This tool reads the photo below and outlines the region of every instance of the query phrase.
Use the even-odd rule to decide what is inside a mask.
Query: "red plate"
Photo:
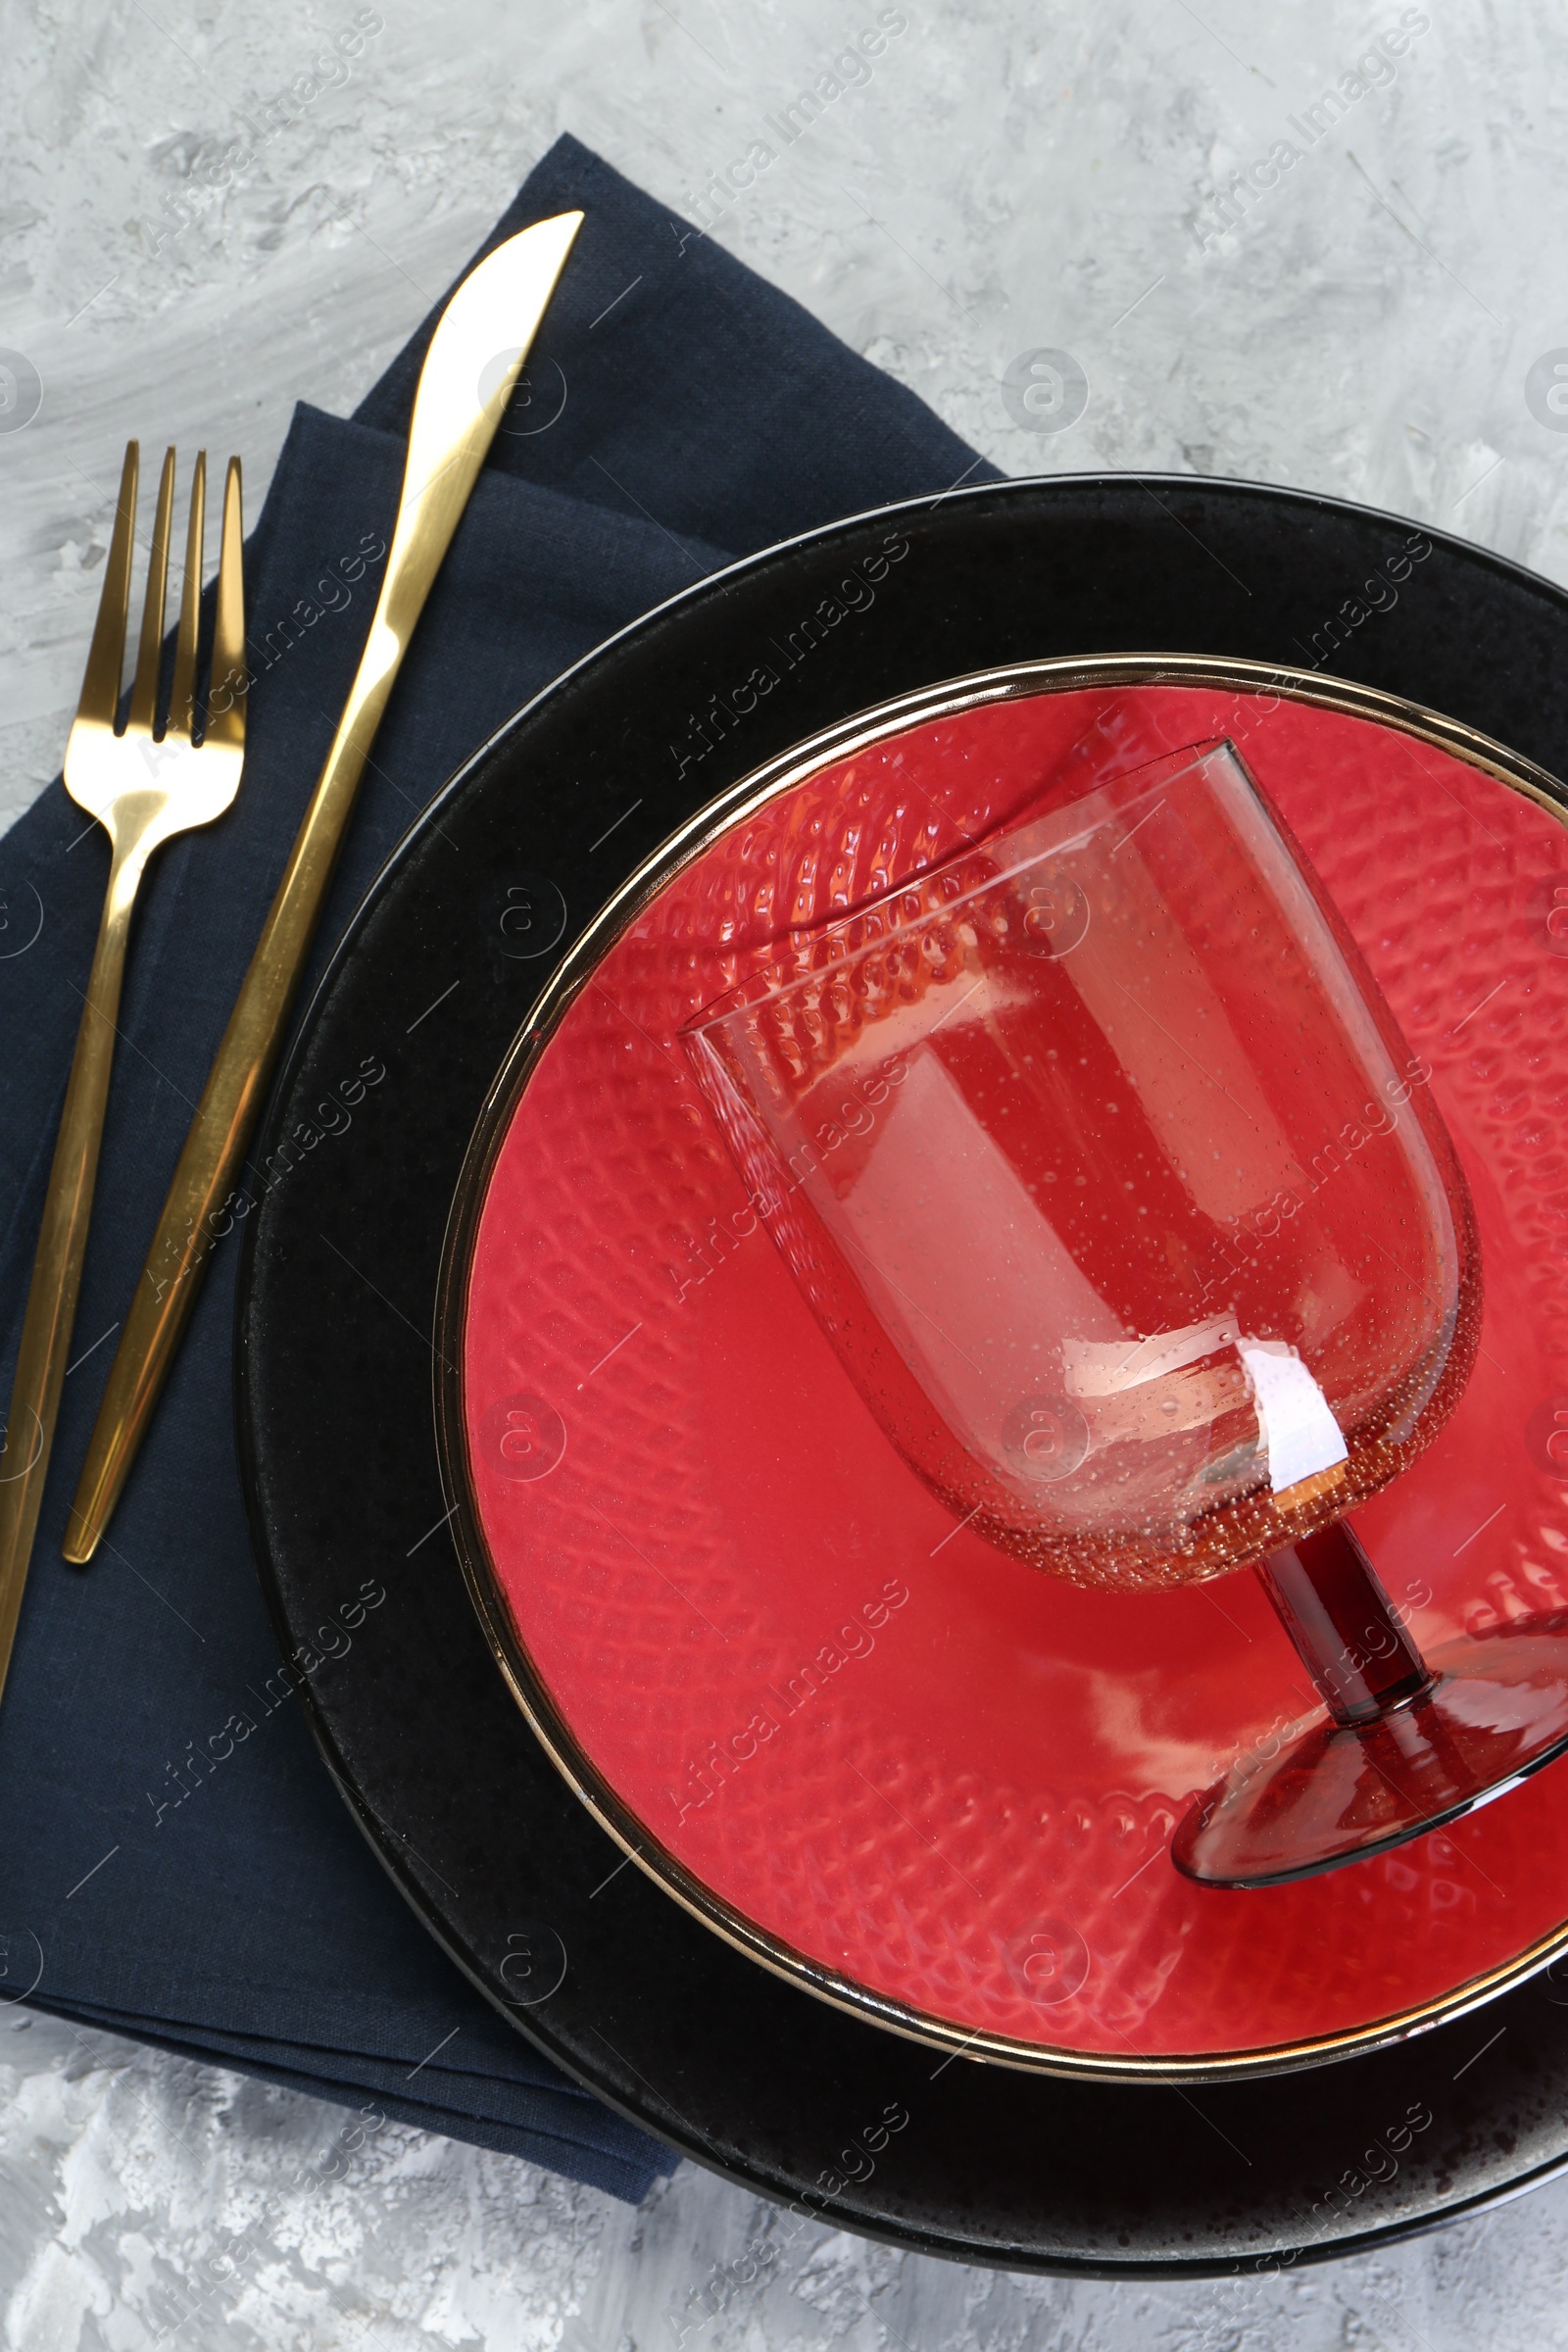
[[[1454,1828],[1327,1877],[1247,1894],[1195,1886],[1172,1868],[1167,1839],[1190,1794],[1314,1703],[1293,1651],[1252,1576],[1131,1597],[1075,1590],[1005,1557],[952,1522],[882,1437],[760,1226],[674,1041],[683,1022],[776,953],[781,934],[875,896],[1033,798],[1097,720],[1117,771],[1208,736],[1231,735],[1331,889],[1432,1080],[1474,1192],[1486,1267],[1484,1348],[1464,1400],[1432,1449],[1355,1521],[1424,1649],[1506,1616],[1568,1607],[1567,1435],[1568,1258],[1568,840],[1521,764],[1513,784],[1422,735],[1295,697],[1323,691],[1298,679],[1282,697],[1211,685],[1083,686],[988,704],[906,730],[789,784],[675,869],[600,960],[501,1091],[468,1226],[473,1251],[460,1329],[469,1570],[514,1690],[568,1776],[647,1869],[731,1939],[828,1995],[906,2030],[1021,2063],[1123,2075],[1297,2063],[1388,2035],[1480,1998],[1568,1941],[1568,1764],[1559,1763]]]

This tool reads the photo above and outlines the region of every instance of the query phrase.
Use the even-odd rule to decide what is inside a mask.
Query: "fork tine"
[[[242,748],[245,735],[245,624],[243,569],[242,477],[239,458],[231,456],[227,468],[205,742]]]
[[[97,615],[78,705],[78,717],[113,727],[119,701],[128,610],[133,530],[137,504],[139,444],[131,439],[126,446],[112,540],[106,564]]]
[[[205,542],[205,451],[198,451],[192,481],[182,594],[166,736],[190,740],[193,724],[196,664]]]
[[[161,666],[169,548],[172,527],[175,452],[172,446],[166,453],[159,487],[135,673],[126,731],[153,734],[155,723]]]

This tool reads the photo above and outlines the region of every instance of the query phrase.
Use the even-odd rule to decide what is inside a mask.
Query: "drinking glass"
[[[847,917],[812,932],[687,1027],[683,1044],[759,1211],[853,1381],[904,1458],[957,1518],[1008,1554],[1082,1586],[1151,1591],[1254,1568],[1324,1702],[1264,1764],[1253,1758],[1197,1796],[1173,1838],[1173,1860],[1194,1879],[1231,1886],[1268,1884],[1355,1860],[1457,1816],[1568,1746],[1568,1636],[1533,1619],[1421,1656],[1346,1517],[1421,1454],[1461,1396],[1478,1348],[1483,1277],[1470,1195],[1428,1081],[1326,893],[1230,743],[1211,741],[1030,811]]]

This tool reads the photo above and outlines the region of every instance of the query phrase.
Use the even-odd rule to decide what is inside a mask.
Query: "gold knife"
[[[78,1564],[90,1559],[120,1496],[188,1320],[226,1199],[235,1187],[270,1082],[367,758],[409,642],[584,215],[575,210],[538,223],[499,245],[462,283],[442,314],[422,367],[414,407],[401,501],[381,590],[358,672],[210,1074],[173,1176],[140,1284],[127,1314],[72,1509],[64,1557]],[[498,377],[490,365],[502,343],[515,355]]]

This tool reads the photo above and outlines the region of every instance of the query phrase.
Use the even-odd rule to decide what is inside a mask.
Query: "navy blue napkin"
[[[354,1828],[283,1686],[247,1542],[234,1444],[229,1373],[235,1251],[218,1251],[155,1426],[96,1562],[76,1571],[59,1557],[65,1518],[114,1345],[190,1114],[357,663],[395,514],[412,395],[434,314],[349,421],[298,410],[249,550],[250,692],[246,776],[231,814],[165,851],[146,888],[133,948],[73,1361],[0,1731],[0,1996],[532,2160],[635,2200],[674,2158],[565,2079],[493,2011],[425,1935]],[[535,169],[490,242],[571,206],[588,216],[519,391],[466,514],[382,725],[317,950],[318,970],[399,836],[466,755],[567,664],[641,612],[719,564],[841,514],[991,473],[917,400],[849,352],[805,313],[567,138]],[[49,1163],[107,870],[105,839],[55,783],[0,843],[0,1381],[8,1394]],[[321,1671],[373,1670],[378,1587],[343,1596],[354,1648]]]

